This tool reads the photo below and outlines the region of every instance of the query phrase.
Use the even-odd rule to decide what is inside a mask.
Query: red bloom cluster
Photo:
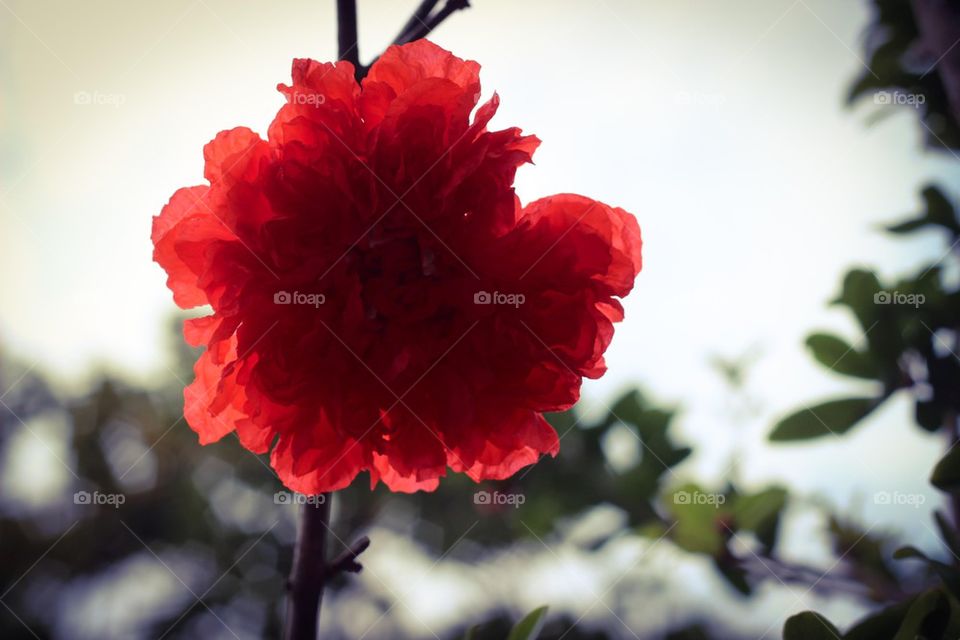
[[[623,313],[617,298],[629,293],[640,267],[641,236],[635,219],[625,211],[576,195],[556,195],[521,207],[512,186],[517,167],[529,161],[540,140],[517,129],[486,130],[499,102],[496,95],[471,114],[480,99],[479,67],[423,40],[388,49],[358,86],[351,64],[294,60],[292,86],[278,86],[287,99],[263,139],[245,127],[222,132],[204,149],[206,185],[179,189],[153,223],[154,259],[166,270],[176,303],[184,309],[208,304],[214,313],[185,323],[187,342],[207,347],[195,366],[196,379],[185,391],[185,417],[205,445],[235,431],[244,447],[259,454],[272,449],[271,464],[287,487],[310,495],[344,488],[363,470],[395,491],[433,490],[448,467],[478,480],[504,478],[558,448],[558,438],[541,413],[569,408],[578,398],[582,377],[599,377],[605,370],[603,354]]]

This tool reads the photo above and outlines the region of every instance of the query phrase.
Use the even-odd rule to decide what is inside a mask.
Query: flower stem
[[[338,44],[338,59],[350,62],[359,73],[361,67],[359,59],[359,52],[357,10],[356,0],[337,0]]]
[[[323,500],[309,501],[302,505],[290,577],[288,583],[288,600],[284,640],[316,640],[321,601],[328,574],[325,564],[327,532],[329,525],[331,495],[322,495]]]

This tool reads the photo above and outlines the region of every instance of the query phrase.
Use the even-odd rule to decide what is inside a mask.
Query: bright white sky
[[[907,108],[873,129],[865,124],[873,103],[845,111],[842,98],[861,70],[861,32],[867,17],[863,3],[822,0],[758,0],[521,2],[474,0],[475,8],[451,18],[435,36],[439,44],[482,63],[485,91],[499,91],[503,104],[494,126],[518,125],[544,139],[534,166],[522,169],[517,186],[523,201],[558,192],[579,192],[634,211],[645,236],[645,265],[608,358],[610,373],[586,389],[594,408],[634,382],[685,408],[680,432],[700,453],[684,475],[718,477],[740,445],[742,479],[752,484],[780,478],[803,490],[827,492],[835,503],[872,521],[897,522],[915,537],[930,538],[921,517],[935,500],[924,479],[941,445],[915,434],[906,402],[896,403],[852,437],[809,447],[767,447],[761,440],[776,415],[850,386],[813,365],[801,346],[807,331],[824,326],[859,339],[849,318],[825,308],[847,266],[869,264],[893,275],[943,252],[934,236],[895,243],[874,228],[916,208],[918,187],[932,178],[951,184],[958,176],[956,159],[924,153],[915,116]],[[0,347],[68,384],[104,367],[143,382],[169,381],[166,323],[175,309],[160,269],[151,262],[150,221],[177,187],[202,182],[202,146],[219,130],[243,124],[263,132],[282,100],[273,87],[288,78],[291,57],[331,58],[335,51],[332,1],[174,0],[156,3],[2,0],[0,33],[7,55],[0,57],[0,212],[4,229],[0,262]],[[756,347],[760,355],[749,390],[761,403],[759,415],[733,424],[727,392],[708,362],[710,354],[736,356]],[[366,59],[388,42],[416,2],[361,2],[361,55]],[[881,490],[924,493],[930,498],[920,513],[873,506],[872,492]],[[103,104],[75,104],[76,92],[86,92]]]

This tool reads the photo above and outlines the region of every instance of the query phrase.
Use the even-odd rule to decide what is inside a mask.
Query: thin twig
[[[326,571],[328,580],[342,572],[357,573],[361,571],[363,567],[357,560],[358,556],[370,546],[370,540],[367,536],[363,536],[326,566]]]
[[[438,12],[424,21],[418,21],[411,30],[400,36],[395,40],[394,44],[405,44],[427,36],[430,32],[438,26],[448,17],[456,11],[465,9],[470,7],[469,0],[448,0],[443,8]]]
[[[839,593],[858,597],[867,600],[883,602],[894,602],[903,599],[909,595],[897,583],[878,574],[862,575],[848,575],[834,571],[823,572],[820,568],[783,560],[768,554],[736,559],[757,579],[773,577],[782,584],[795,584],[804,586],[825,596],[829,596]]]
[[[448,0],[442,9],[429,16],[429,14],[439,2],[439,0],[423,0],[394,41],[393,45],[400,45],[409,43],[421,38],[425,37],[441,24],[445,19],[455,12],[470,7],[469,0]],[[369,65],[361,65],[355,62],[356,78],[359,82],[366,76],[370,68],[380,56],[376,56]]]
[[[422,24],[427,22],[430,14],[440,0],[423,0],[406,23],[401,29],[394,40],[395,43],[399,42],[403,36]]]

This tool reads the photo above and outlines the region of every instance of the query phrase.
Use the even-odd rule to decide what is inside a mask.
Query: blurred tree
[[[832,529],[841,557],[853,556],[861,581],[878,596],[894,601],[843,632],[819,615],[809,611],[790,618],[784,629],[784,638],[894,639],[919,638],[942,640],[960,638],[960,447],[960,355],[960,291],[956,276],[960,267],[960,217],[941,188],[930,184],[921,191],[923,207],[917,215],[887,227],[888,233],[902,235],[930,229],[941,233],[947,247],[941,257],[894,282],[882,282],[874,272],[860,269],[848,272],[836,303],[853,315],[866,335],[867,345],[860,351],[840,337],[817,332],[806,340],[815,359],[838,374],[877,381],[876,395],[835,399],[806,407],[782,419],[770,433],[773,441],[794,441],[846,433],[895,395],[910,394],[919,428],[944,434],[947,452],[931,473],[931,483],[948,495],[952,515],[935,512],[935,523],[942,539],[944,560],[933,559],[911,546],[895,551],[892,559],[917,561],[926,569],[926,580],[906,586],[887,560],[885,546],[873,540],[866,547],[859,541],[863,533],[834,521]],[[931,145],[953,151],[958,145],[958,115],[960,111],[960,59],[953,50],[960,39],[960,6],[940,0],[914,0],[910,3],[874,0],[875,17],[869,31],[870,69],[854,84],[851,99],[873,93],[877,103],[921,105],[920,120]],[[889,90],[902,92],[908,99],[890,99]],[[878,582],[897,589],[875,590]]]

